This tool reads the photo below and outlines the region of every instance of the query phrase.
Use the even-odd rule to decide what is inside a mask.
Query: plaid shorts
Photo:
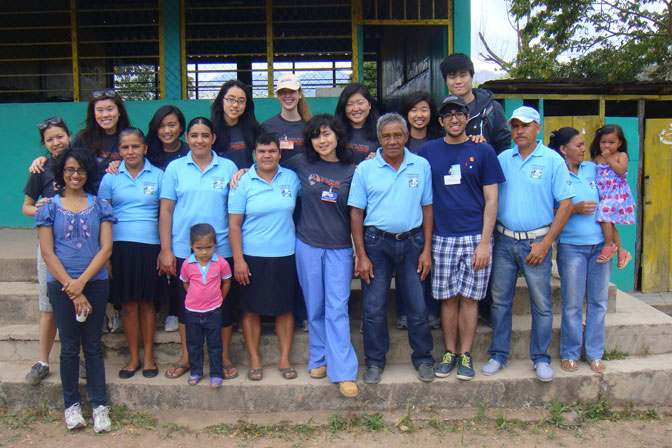
[[[472,265],[474,251],[480,242],[481,234],[457,237],[443,237],[434,235],[432,241],[432,256],[433,260],[432,271],[432,296],[437,299],[448,299],[458,295],[475,300],[480,300],[485,296],[492,265],[492,256],[489,265],[475,272]],[[491,253],[493,244],[491,240]]]

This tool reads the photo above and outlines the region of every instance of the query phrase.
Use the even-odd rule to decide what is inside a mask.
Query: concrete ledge
[[[37,283],[21,282],[2,282],[0,285],[0,303],[2,307],[2,313],[0,313],[0,323],[33,323],[39,320],[38,298],[39,292],[39,287]]]
[[[553,400],[572,402],[579,399],[594,400],[601,396],[615,404],[669,404],[672,400],[672,355],[667,354],[607,362],[607,371],[601,375],[593,373],[583,362],[576,373],[562,372],[556,359],[553,363],[557,378],[550,383],[539,383],[529,361],[521,360],[514,361],[496,376],[486,377],[478,372],[475,379],[469,382],[461,382],[453,376],[427,384],[420,382],[410,364],[388,365],[379,385],[366,385],[361,380],[363,368],[359,373],[360,396],[355,399],[346,399],[340,396],[337,385],[327,379],[315,380],[310,378],[304,365],[296,365],[300,377],[290,381],[282,379],[275,366],[266,366],[264,380],[257,383],[246,380],[244,368],[239,378],[225,382],[221,389],[212,391],[206,378],[196,387],[187,385],[185,376],[176,380],[169,380],[162,376],[152,379],[145,379],[139,374],[129,380],[120,380],[116,374],[123,364],[107,364],[108,393],[111,404],[125,404],[133,409],[186,409],[268,412],[325,410],[390,410],[405,409],[411,402],[417,406],[439,408],[455,408],[474,407],[481,403],[496,407],[515,407],[537,405]],[[63,406],[59,374],[51,374],[39,387],[25,384],[23,377],[30,367],[30,363],[0,363],[0,405],[11,408],[40,406],[44,402],[53,407]],[[79,386],[84,397],[86,386],[82,380]],[[167,366],[160,365],[161,375]]]

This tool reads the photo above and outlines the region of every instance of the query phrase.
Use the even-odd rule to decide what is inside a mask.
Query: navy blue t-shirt
[[[238,169],[249,168],[252,164],[251,156],[248,153],[243,135],[242,127],[239,123],[234,126],[228,128],[229,142],[228,147],[223,151],[217,152],[220,156],[228,159],[234,162]]]
[[[474,235],[482,233],[485,202],[483,191],[483,186],[502,183],[505,179],[494,149],[487,143],[474,143],[470,140],[460,144],[447,144],[442,137],[425,143],[419,154],[430,162],[432,177],[434,220],[434,234],[442,237]],[[459,176],[459,183],[454,179]],[[445,178],[452,174],[453,177]]]
[[[304,138],[303,131],[305,122],[303,120],[295,121],[289,121],[284,119],[280,113],[262,122],[260,129],[260,133],[273,133],[277,134],[280,142],[281,156],[281,160],[286,160],[304,152]]]
[[[352,152],[351,162],[358,165],[361,161],[365,160],[370,153],[375,153],[378,147],[380,146],[378,140],[371,140],[367,138],[365,129],[363,128],[358,129],[353,129],[353,135],[348,143],[348,147]]]

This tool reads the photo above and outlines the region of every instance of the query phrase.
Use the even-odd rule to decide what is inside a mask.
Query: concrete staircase
[[[410,362],[410,351],[406,332],[394,328],[393,289],[388,312],[390,327],[390,349],[382,382],[371,387],[359,380],[360,396],[356,399],[344,399],[329,379],[313,380],[306,372],[308,360],[308,334],[295,331],[291,358],[300,376],[292,381],[283,380],[276,368],[278,345],[272,327],[264,327],[260,344],[265,376],[262,382],[247,381],[247,355],[242,334],[234,333],[230,354],[242,373],[239,378],[225,382],[224,387],[216,391],[209,390],[207,381],[196,387],[187,386],[185,376],[176,380],[165,379],[163,372],[180,354],[178,333],[156,332],[155,354],[161,373],[156,379],[146,379],[139,374],[129,380],[120,380],[116,372],[126,364],[127,352],[124,334],[105,334],[103,338],[109,396],[112,403],[124,403],[134,409],[170,408],[185,409],[259,411],[372,409],[387,410],[404,408],[413,402],[417,405],[444,408],[472,407],[482,403],[495,406],[509,407],[540,404],[552,400],[569,401],[592,399],[602,396],[614,402],[642,404],[672,402],[672,318],[611,286],[606,324],[606,351],[615,350],[629,355],[625,360],[609,361],[606,373],[597,376],[584,362],[576,373],[563,372],[559,367],[560,312],[561,298],[558,278],[552,278],[552,301],[555,314],[551,350],[556,378],[552,383],[538,383],[529,360],[530,312],[527,288],[523,279],[519,279],[514,306],[513,331],[509,366],[493,378],[480,375],[480,368],[486,360],[492,332],[488,327],[479,324],[472,352],[478,373],[472,382],[459,382],[454,376],[428,384],[419,382]],[[37,285],[35,281],[35,231],[0,229],[0,404],[11,407],[36,406],[44,402],[57,407],[62,405],[58,363],[59,344],[58,339],[51,354],[51,375],[38,387],[25,384],[23,378],[38,357],[38,334]],[[359,281],[353,281],[351,304],[351,337],[359,358],[363,362],[362,338],[360,333],[361,295]],[[444,351],[441,330],[434,330],[434,355],[437,363]],[[360,364],[360,379],[364,369]]]

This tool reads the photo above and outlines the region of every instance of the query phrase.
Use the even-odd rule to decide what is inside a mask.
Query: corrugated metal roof
[[[565,80],[551,79],[499,79],[485,82],[479,86],[495,93],[508,94],[543,94],[557,94],[561,93],[572,94],[634,95],[638,94],[649,95],[672,95],[672,81],[633,81],[629,82],[615,81]]]

